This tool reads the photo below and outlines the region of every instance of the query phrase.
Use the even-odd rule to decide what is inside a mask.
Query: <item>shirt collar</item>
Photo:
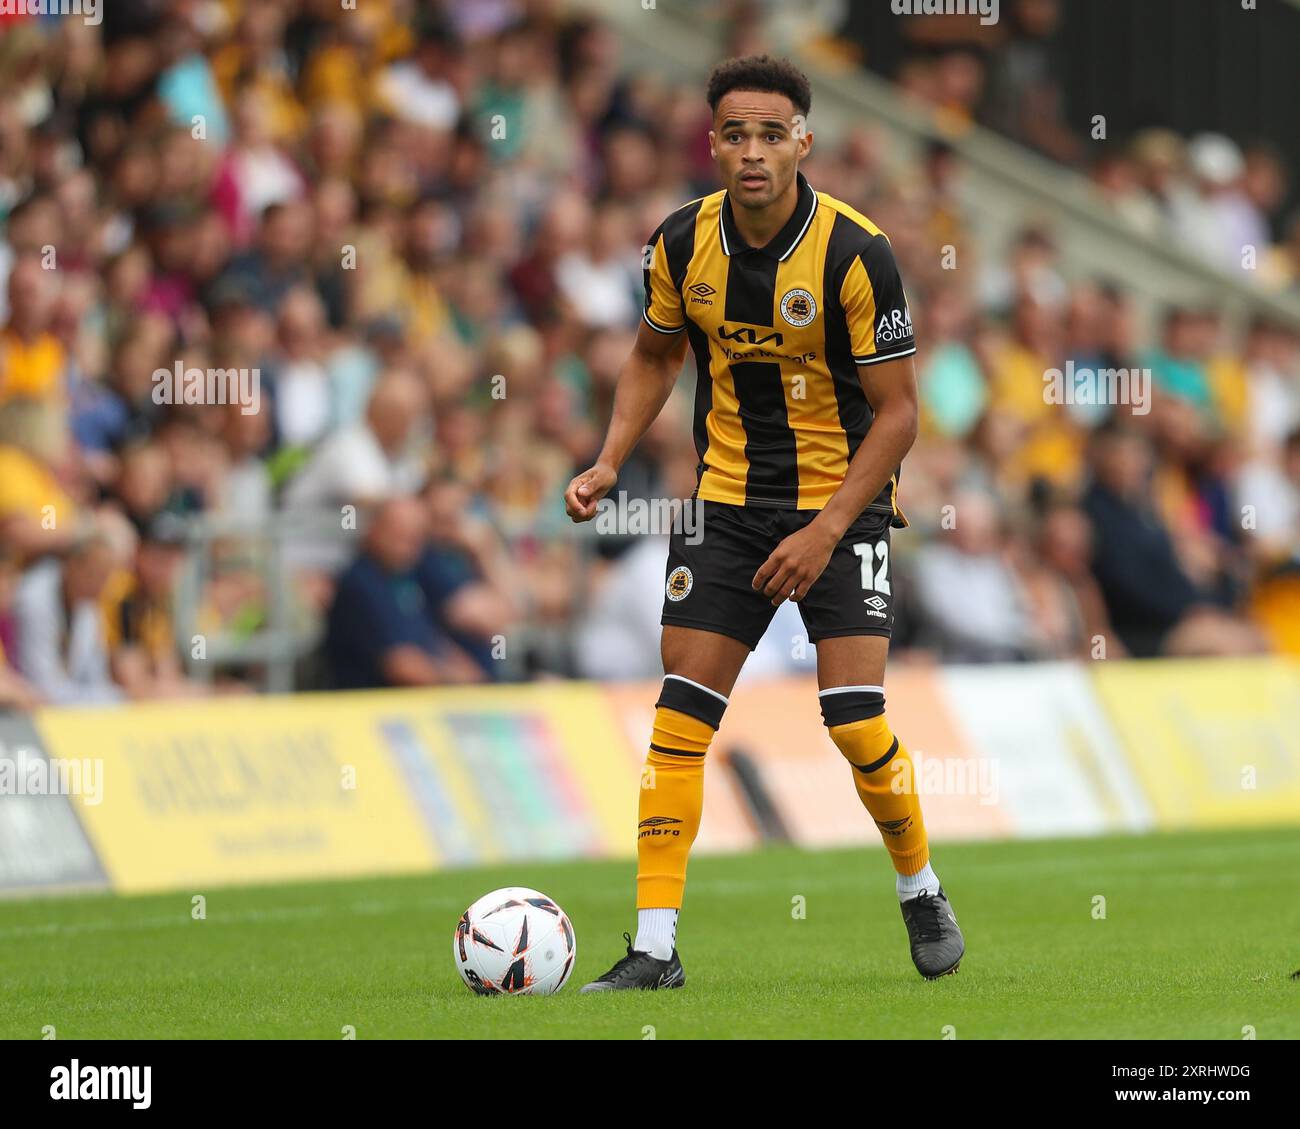
[[[785,225],[759,252],[779,261],[783,261],[791,255],[810,225],[818,205],[818,196],[801,172],[797,172],[798,200],[794,211]],[[755,250],[747,244],[737,229],[728,193],[725,193],[720,211],[720,228],[722,248],[727,255]]]

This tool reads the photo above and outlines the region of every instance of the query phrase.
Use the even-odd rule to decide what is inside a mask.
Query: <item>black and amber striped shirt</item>
[[[700,460],[698,498],[739,505],[821,509],[842,483],[850,461],[870,427],[873,415],[856,368],[915,353],[911,319],[889,240],[871,221],[837,199],[815,191],[799,172],[797,207],[785,227],[763,248],[749,248],[737,230],[727,192],[721,191],[687,204],[667,218],[648,243],[644,320],[662,334],[686,331],[696,359],[694,439]],[[867,509],[893,516],[895,524],[906,524],[897,506],[897,471]]]

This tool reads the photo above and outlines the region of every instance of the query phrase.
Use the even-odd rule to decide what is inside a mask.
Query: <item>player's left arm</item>
[[[909,356],[868,366],[859,365],[858,372],[866,395],[875,412],[872,424],[847,468],[844,480],[815,519],[783,540],[756,573],[752,584],[778,606],[786,598],[797,600],[806,594],[825,568],[834,549],[847,530],[887,484],[916,439],[918,428],[918,394],[913,356]]]
[[[918,422],[918,394],[913,358],[915,351],[911,317],[891,247],[883,234],[876,234],[850,262],[844,274],[839,292],[860,380],[873,414],[872,424],[846,470],[845,479],[818,516],[804,528],[784,539],[756,574],[752,585],[775,603],[803,597],[824,570],[836,545],[850,526],[886,485],[917,437]]]
[[[913,356],[909,356],[869,366],[859,366],[858,373],[865,393],[874,410],[874,417],[866,436],[849,464],[844,481],[812,524],[824,523],[826,531],[837,542],[886,485],[916,440],[919,423],[918,389]]]

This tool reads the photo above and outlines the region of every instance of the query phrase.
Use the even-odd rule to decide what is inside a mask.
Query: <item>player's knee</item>
[[[832,739],[843,755],[861,772],[870,773],[887,766],[899,751],[899,742],[892,732],[885,716],[884,690],[879,687],[839,687],[821,691],[819,698],[824,722]]]
[[[703,757],[720,723],[727,704],[726,697],[693,681],[674,675],[667,675],[664,680],[656,711],[651,743],[652,752],[667,756],[690,757]]]

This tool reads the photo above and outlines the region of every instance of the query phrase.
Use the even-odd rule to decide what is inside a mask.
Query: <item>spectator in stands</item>
[[[308,259],[312,247],[313,215],[309,205],[296,198],[268,204],[261,214],[255,247],[233,259],[218,281],[229,286],[239,286],[251,305],[273,315],[285,295],[296,286],[309,282]]]
[[[17,642],[17,667],[42,696],[57,704],[86,704],[118,701],[123,692],[112,680],[100,598],[118,562],[107,534],[91,525],[78,533],[64,558],[48,558],[28,569],[18,586],[13,605]]]
[[[1091,451],[1092,481],[1081,503],[1093,526],[1093,572],[1100,584],[1111,620],[1126,648],[1136,657],[1149,657],[1161,653],[1241,654],[1260,649],[1261,640],[1245,623],[1213,605],[1180,565],[1169,531],[1155,510],[1151,492],[1152,449],[1145,438],[1122,423],[1110,421],[1096,432]]]
[[[190,696],[200,692],[202,685],[187,678],[180,660],[171,606],[177,575],[183,563],[186,538],[183,519],[173,514],[161,513],[139,534],[134,549],[132,570],[118,572],[107,585],[101,599],[105,624],[105,641],[110,653],[112,677],[129,697],[139,699]]]
[[[1091,526],[1083,512],[1071,504],[1055,501],[1038,521],[1033,548],[1023,563],[1022,575],[1037,634],[1043,642],[1043,657],[1090,659],[1124,657],[1127,652],[1110,623],[1103,594],[1090,569],[1093,551]]]
[[[1300,566],[1300,427],[1288,436],[1276,458],[1272,453],[1249,464],[1238,479],[1235,499],[1239,512],[1249,516],[1248,528],[1253,554],[1262,564],[1274,566],[1284,564]]]
[[[482,681],[484,670],[435,624],[436,601],[445,592],[430,592],[418,568],[426,544],[428,521],[424,505],[417,498],[401,497],[386,501],[375,510],[360,556],[340,577],[327,618],[325,651],[337,688],[421,686]]]
[[[1192,177],[1191,184],[1174,198],[1172,217],[1175,237],[1181,246],[1224,272],[1238,274],[1246,261],[1247,247],[1252,248],[1257,261],[1272,243],[1267,223],[1243,188],[1245,162],[1241,150],[1231,139],[1221,135],[1206,133],[1193,138],[1187,148],[1188,169]]]
[[[585,244],[576,246],[561,257],[556,267],[556,278],[561,296],[583,324],[595,328],[633,325],[640,315],[641,303],[637,288],[641,285],[641,266],[639,246],[629,238],[628,216],[625,208],[613,202],[607,202],[597,207],[587,230]]]
[[[1152,197],[1142,186],[1138,168],[1130,154],[1112,149],[1104,149],[1095,157],[1090,173],[1092,184],[1101,196],[1106,206],[1117,214],[1136,231],[1149,238],[1160,238],[1164,233],[1164,223],[1160,208]]]
[[[315,290],[307,286],[299,286],[287,292],[279,306],[277,327],[278,349],[270,362],[275,391],[276,430],[285,446],[311,447],[329,432],[333,422],[331,389],[325,361],[329,347],[325,308]]]
[[[72,456],[61,406],[54,402],[15,397],[0,407],[0,538],[26,562],[48,553],[59,553],[69,548],[80,510],[78,500],[64,487],[70,476],[69,463]]]
[[[938,434],[963,438],[968,436],[988,404],[989,394],[984,375],[968,342],[973,313],[964,289],[954,284],[948,284],[936,290],[927,308],[928,341],[917,363],[918,386],[923,408],[922,422],[926,428]]]
[[[1242,349],[1240,371],[1233,374],[1232,390],[1243,398],[1234,411],[1230,407],[1226,422],[1232,431],[1241,433],[1250,452],[1262,458],[1274,459],[1290,433],[1300,425],[1300,380],[1295,379],[1300,359],[1300,337],[1266,317],[1258,317],[1251,325]]]
[[[1249,546],[1258,577],[1257,584],[1251,594],[1251,612],[1254,620],[1267,635],[1276,650],[1292,656],[1300,656],[1300,432],[1299,428],[1287,438],[1276,464],[1257,462],[1251,465],[1242,476],[1236,501],[1244,518],[1249,517]]]
[[[426,474],[424,444],[428,427],[428,399],[426,385],[410,370],[398,369],[385,374],[372,392],[364,422],[334,433],[320,445],[285,491],[285,505],[293,510],[319,514],[328,511],[350,518],[344,528],[354,528],[365,511],[392,497],[415,492],[423,482]],[[347,561],[348,548],[336,538],[303,538],[292,546],[292,559],[297,567],[328,572],[338,568]]]
[[[65,353],[52,331],[59,288],[59,274],[42,266],[41,257],[30,253],[16,262],[8,278],[8,319],[0,334],[0,402],[19,396],[37,399],[48,399],[61,395]]]
[[[19,559],[13,550],[0,545],[0,710],[10,709],[29,710],[41,703],[41,696],[34,686],[13,666],[12,660],[16,652],[17,635],[13,615],[13,598],[21,575]]]
[[[1180,197],[1189,191],[1183,177],[1186,160],[1184,140],[1173,131],[1161,128],[1146,128],[1135,135],[1128,148],[1128,154],[1133,163],[1138,181],[1156,207],[1165,230],[1171,231],[1172,219]]]
[[[581,194],[570,191],[560,191],[552,198],[533,238],[527,254],[512,267],[509,277],[517,298],[531,321],[539,325],[559,315],[562,297],[556,275],[559,262],[573,248],[579,246],[589,226],[591,213],[589,203]]]
[[[1197,311],[1187,308],[1172,308],[1165,317],[1161,346],[1146,353],[1142,364],[1152,371],[1155,395],[1167,394],[1186,400],[1199,410],[1208,412],[1213,401],[1207,367],[1208,353],[1213,339],[1207,340],[1204,330],[1206,324]]]
[[[429,133],[449,133],[458,122],[461,108],[456,86],[450,80],[455,74],[459,45],[453,29],[441,21],[429,20],[421,31],[412,57],[394,62],[378,76],[377,95],[391,114]]]
[[[253,88],[238,93],[234,121],[235,138],[233,146],[225,151],[213,185],[213,201],[239,246],[249,243],[255,226],[260,222],[263,260],[284,270],[287,264],[277,261],[275,246],[279,232],[267,230],[279,224],[277,207],[299,199],[304,189],[301,173],[273,136],[272,106],[263,91]],[[273,277],[261,281],[272,294],[278,284]],[[290,223],[296,217],[290,212]]]
[[[114,496],[124,513],[138,529],[145,529],[159,512],[169,505],[175,494],[175,483],[167,453],[162,444],[156,441],[141,441],[126,448],[122,453],[120,473],[114,486]]]
[[[429,539],[416,566],[422,586],[431,601],[435,621],[480,667],[487,676],[496,678],[503,665],[498,661],[508,632],[518,621],[522,610],[518,596],[521,586],[505,543],[488,522],[471,510],[471,500],[464,486],[453,478],[433,478],[422,492],[427,512]]]
[[[269,470],[261,454],[266,448],[270,438],[269,411],[264,402],[256,412],[246,411],[244,405],[232,402],[224,410],[220,435],[225,462],[225,471],[221,479],[219,491],[212,501],[212,509],[215,513],[237,519],[249,528],[267,519],[274,513],[273,486]]]
[[[954,523],[947,536],[922,548],[915,560],[913,575],[916,599],[923,622],[921,637],[947,661],[979,662],[1023,660],[1033,656],[1036,644],[1026,594],[1009,560],[1007,533],[992,498],[982,492],[966,491],[953,498]]]
[[[290,485],[285,499],[290,506],[299,507],[373,504],[395,494],[412,492],[422,483],[424,470],[422,445],[427,442],[428,398],[424,384],[412,371],[399,369],[386,373],[377,384],[369,400],[364,423],[330,436]]]

